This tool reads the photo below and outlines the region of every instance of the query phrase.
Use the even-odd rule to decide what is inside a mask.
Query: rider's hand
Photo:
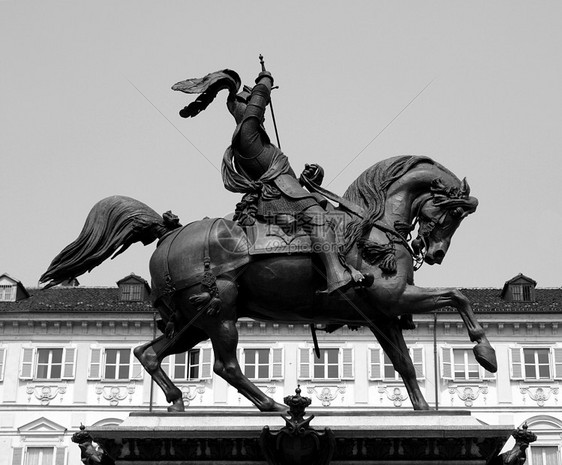
[[[324,176],[324,171],[322,167],[317,164],[306,164],[304,169],[302,173],[302,176],[318,185],[322,183]]]
[[[260,80],[265,77],[269,78],[271,81],[271,85],[273,85],[274,80],[270,72],[268,71],[262,71],[255,80],[256,84],[259,83]]]

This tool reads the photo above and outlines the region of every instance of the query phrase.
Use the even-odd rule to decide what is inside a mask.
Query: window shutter
[[[101,379],[101,361],[102,349],[98,348],[92,347],[90,351],[90,362],[89,366],[88,379],[95,380]]]
[[[510,347],[511,371],[511,379],[515,380],[520,379],[524,379],[523,371],[522,354],[522,347]]]
[[[299,348],[299,371],[298,378],[304,380],[311,379],[310,355],[310,350],[307,348]]]
[[[554,347],[553,349],[552,347],[552,356],[554,368],[554,379],[562,379],[562,348],[558,347]]]
[[[283,379],[283,370],[284,366],[283,359],[283,348],[273,348],[271,356],[271,379]]]
[[[353,353],[353,348],[342,348],[341,350],[342,364],[341,379],[354,379]]]
[[[22,465],[23,452],[23,448],[19,447],[14,447],[13,450],[12,461],[12,465]]]
[[[32,379],[33,375],[33,368],[34,354],[35,350],[32,348],[23,348],[22,362],[20,369],[20,379]]]
[[[63,370],[62,379],[74,379],[75,375],[75,368],[76,348],[70,347],[64,349],[63,358]]]
[[[494,380],[495,378],[495,373],[493,373],[487,370],[480,366],[479,368],[480,370],[480,375],[483,380]]]
[[[131,380],[139,380],[143,379],[144,369],[142,365],[134,354],[132,348],[131,350],[131,356],[130,356],[132,361],[131,366]]]
[[[452,348],[444,345],[441,349],[441,373],[443,379],[451,380],[453,379],[452,358]]]
[[[374,380],[382,380],[381,353],[381,348],[369,348],[369,379]]]
[[[4,372],[6,353],[6,349],[4,348],[0,348],[0,381],[3,381],[4,377]]]
[[[65,461],[65,456],[66,448],[62,447],[58,447],[54,449],[56,450],[56,452],[55,465],[64,465]]]
[[[200,371],[200,379],[210,379],[212,375],[212,348],[201,348],[200,351],[201,360]]]
[[[420,380],[425,378],[424,353],[424,347],[412,347],[410,350],[410,355],[413,362],[416,374],[416,379]]]

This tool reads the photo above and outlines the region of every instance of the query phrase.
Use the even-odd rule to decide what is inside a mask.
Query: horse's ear
[[[460,190],[462,195],[468,197],[470,196],[470,186],[469,186],[467,181],[466,178],[463,178]]]

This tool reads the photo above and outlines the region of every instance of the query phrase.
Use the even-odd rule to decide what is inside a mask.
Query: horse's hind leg
[[[384,321],[377,321],[376,327],[371,329],[381,346],[392,362],[395,369],[401,376],[409,395],[410,399],[415,410],[429,410],[430,408],[422,394],[416,376],[415,368],[409,354],[408,348],[404,340],[400,323],[398,317]]]
[[[268,412],[272,411],[287,412],[287,407],[276,402],[255,386],[243,373],[239,365],[236,355],[238,340],[238,331],[235,324],[236,318],[236,302],[238,295],[237,287],[233,280],[223,277],[216,280],[219,288],[221,301],[221,310],[219,316],[203,316],[198,323],[209,336],[212,342],[215,357],[214,372],[223,378],[256,406],[259,410]]]
[[[152,378],[164,392],[167,401],[173,404],[168,407],[168,411],[174,412],[181,412],[185,410],[181,390],[175,385],[161,368],[161,363],[163,359],[169,355],[177,353],[182,353],[187,351],[197,344],[209,338],[207,334],[201,330],[195,327],[191,327],[179,338],[170,340],[162,336],[148,343],[141,345],[134,349],[134,354]]]
[[[215,357],[214,372],[223,378],[256,406],[261,412],[269,412],[273,411],[286,412],[287,407],[274,401],[273,399],[266,395],[249,380],[243,373],[239,365],[236,355],[236,351],[238,340],[238,331],[233,320],[222,321],[219,326],[210,331],[210,335],[213,346]]]

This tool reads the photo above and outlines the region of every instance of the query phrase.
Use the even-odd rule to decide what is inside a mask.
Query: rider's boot
[[[336,236],[332,226],[328,221],[321,224],[317,224],[313,221],[311,225],[310,235],[312,244],[312,249],[320,258],[324,266],[326,273],[327,286],[326,293],[331,294],[338,290],[342,290],[351,285],[356,285],[365,287],[369,287],[372,283],[373,279],[371,275],[364,275],[357,272],[353,274],[342,264],[338,256]]]

